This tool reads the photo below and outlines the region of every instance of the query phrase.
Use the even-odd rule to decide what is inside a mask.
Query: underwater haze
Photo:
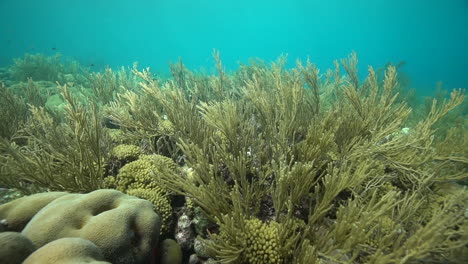
[[[209,264],[396,264],[466,264],[468,253],[468,2],[460,0],[235,0],[0,0],[0,211],[0,263]]]
[[[413,87],[424,93],[433,91],[437,82],[442,81],[445,88],[468,88],[468,4],[466,0],[321,0],[248,0],[226,1],[200,0],[82,0],[78,1],[48,0],[0,0],[0,67],[11,64],[13,58],[21,57],[26,53],[62,54],[75,59],[86,65],[92,65],[100,69],[108,65],[112,67],[127,66],[137,61],[144,67],[150,66],[154,72],[168,71],[168,61],[176,62],[180,56],[189,69],[213,69],[212,49],[219,50],[225,66],[229,69],[236,69],[239,62],[247,62],[248,58],[258,57],[266,61],[274,60],[281,54],[288,54],[289,65],[293,66],[297,57],[304,60],[308,57],[322,69],[333,67],[333,60],[345,57],[353,51],[357,52],[360,63],[360,76],[366,76],[367,65],[383,66],[390,62],[404,66],[399,69],[410,76]]]

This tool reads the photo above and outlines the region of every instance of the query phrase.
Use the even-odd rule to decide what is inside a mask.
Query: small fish
[[[58,49],[54,47],[50,48],[53,50],[57,50]]]
[[[94,67],[93,66],[95,65],[93,63],[88,66]]]

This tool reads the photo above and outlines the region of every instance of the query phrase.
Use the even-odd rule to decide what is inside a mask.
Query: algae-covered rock
[[[200,238],[202,237],[197,236],[194,241],[194,250],[197,255],[198,256],[204,258],[209,258],[209,256],[206,243],[207,242]]]
[[[195,237],[195,233],[193,230],[192,225],[192,221],[188,215],[184,214],[182,214],[178,219],[177,221],[175,237],[178,243],[183,249],[185,251],[192,249]]]
[[[153,206],[150,202],[112,190],[99,190],[86,194],[71,194],[65,195],[55,200],[40,210],[21,232],[28,237],[39,247],[58,239],[66,237],[78,237],[91,241],[100,249],[107,260],[113,263],[133,263],[141,261],[149,256],[150,251],[158,242],[160,227],[160,217],[153,211]]]
[[[59,73],[58,75],[58,79],[61,80],[61,83],[75,83],[77,81],[74,75],[69,73],[67,74],[68,73],[62,74],[64,73]]]
[[[35,251],[36,247],[30,239],[20,233],[16,232],[4,232],[0,234],[0,263],[5,264],[19,264],[23,262],[31,253]]]
[[[207,230],[209,230],[216,227],[214,223],[209,221],[209,220],[203,213],[199,207],[195,207],[194,210],[194,218],[192,222],[195,230],[196,234],[204,236],[207,235]]]
[[[198,264],[202,263],[200,259],[197,255],[198,254],[191,254],[189,258],[189,262],[187,263],[192,264]]]
[[[163,264],[178,264],[182,263],[182,251],[180,245],[175,241],[171,239],[165,239],[161,244],[161,256],[160,263]]]
[[[45,107],[53,112],[58,113],[62,113],[64,110],[65,102],[62,98],[60,94],[54,94],[48,98],[46,102]]]
[[[8,189],[2,188],[0,186],[0,205],[5,204],[11,201],[15,200],[24,196],[22,193],[16,190],[12,189]]]
[[[24,264],[52,264],[56,263],[65,264],[110,264],[110,262],[106,262],[100,249],[90,241],[82,238],[71,238],[70,237],[56,240],[47,244],[36,251],[27,258],[24,262]]]
[[[41,193],[23,197],[2,205],[0,205],[0,220],[4,220],[6,223],[6,230],[12,231],[21,232],[30,220],[44,207],[56,199],[69,194],[64,192],[50,192],[46,193]]]
[[[65,109],[67,108],[65,108],[68,103],[67,102],[60,93],[55,93],[55,94],[48,96],[46,101],[45,104],[45,108],[53,112],[57,115],[63,118],[66,116]],[[72,97],[77,100],[80,104],[84,105],[88,105],[90,96],[89,94],[86,94],[86,89],[81,89],[78,87],[74,86],[70,86],[69,89],[70,93],[74,96]]]

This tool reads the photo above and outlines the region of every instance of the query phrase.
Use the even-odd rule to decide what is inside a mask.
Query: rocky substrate
[[[20,192],[15,190],[3,188],[0,188],[0,205],[7,203],[11,201],[19,198],[23,196]]]

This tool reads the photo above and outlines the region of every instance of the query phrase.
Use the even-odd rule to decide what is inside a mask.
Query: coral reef
[[[16,61],[1,79],[12,78],[0,86],[0,185],[27,193],[46,192],[41,201],[15,212],[13,204],[21,205],[27,197],[0,206],[1,228],[20,231],[27,224],[24,234],[29,234],[30,227],[55,203],[76,203],[77,216],[90,211],[90,207],[77,202],[103,188],[111,188],[151,201],[129,209],[134,215],[159,213],[163,238],[174,238],[182,252],[182,260],[197,263],[395,263],[460,263],[467,254],[467,222],[468,142],[467,102],[464,90],[444,91],[441,85],[435,97],[425,99],[421,105],[392,64],[377,70],[369,66],[366,79],[359,74],[356,53],[334,63],[334,68],[323,73],[310,61],[300,62],[288,69],[284,55],[270,64],[255,59],[231,73],[224,69],[219,52],[214,51],[215,74],[203,74],[190,71],[181,61],[170,65],[171,78],[162,78],[145,69],[106,69],[101,72],[76,71],[54,57],[27,56]],[[111,251],[103,250],[96,233],[93,238],[86,237],[100,249],[107,260]],[[51,191],[70,191],[88,194],[57,197]],[[51,235],[71,231],[52,225]],[[60,81],[55,90],[39,80]],[[84,223],[73,218],[65,228],[80,226]],[[50,241],[42,236],[31,239],[41,245]],[[66,206],[53,214],[61,215],[72,210]],[[37,72],[30,72],[34,65],[42,65]],[[104,204],[104,196],[95,205]],[[102,191],[113,197],[111,191]]]
[[[64,71],[62,64],[60,63],[61,55],[57,54],[53,56],[45,56],[42,54],[24,54],[26,55],[22,58],[15,59],[13,65],[10,67],[9,72],[11,76],[14,80],[21,81],[27,81],[28,78],[31,78],[35,80],[44,80],[53,82],[58,81],[58,75]]]
[[[62,95],[67,103],[65,109],[67,118],[62,122],[58,118],[41,107],[30,106],[31,117],[25,126],[21,128],[21,133],[11,141],[0,139],[0,163],[5,164],[0,171],[0,184],[20,189],[28,193],[31,184],[36,187],[54,190],[61,190],[75,192],[83,192],[95,190],[103,187],[104,163],[109,157],[110,140],[101,122],[101,116],[97,104],[86,106],[78,102],[66,85],[60,87]]]
[[[0,139],[4,138],[8,139],[12,138],[19,129],[23,127],[26,122],[28,115],[28,109],[26,103],[17,95],[10,89],[6,87],[4,83],[0,83]]]

